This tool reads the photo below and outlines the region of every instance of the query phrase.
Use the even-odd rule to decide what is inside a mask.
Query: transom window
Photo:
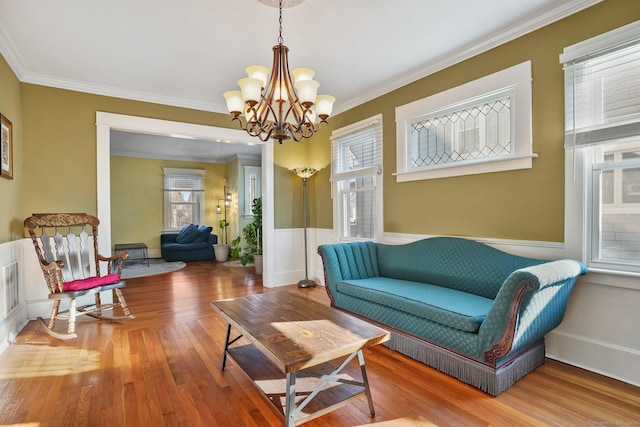
[[[531,167],[533,157],[531,135],[531,63],[528,61],[474,81],[396,108],[397,150],[397,178],[399,182],[527,168]]]
[[[415,169],[441,164],[447,164],[470,160],[510,154],[512,145],[511,124],[511,96],[488,100],[480,104],[473,105],[467,108],[449,113],[435,116],[428,119],[415,122],[410,124],[410,168]]]

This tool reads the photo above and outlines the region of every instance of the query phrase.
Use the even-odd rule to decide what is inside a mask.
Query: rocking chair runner
[[[99,220],[94,216],[82,213],[52,213],[48,214],[34,214],[23,222],[28,231],[34,245],[37,256],[49,290],[49,299],[54,300],[51,317],[48,323],[38,318],[50,335],[60,339],[76,338],[75,330],[76,316],[86,314],[97,319],[112,320],[120,320],[136,318],[129,311],[121,290],[126,284],[120,278],[124,261],[130,256],[123,251],[110,257],[104,257],[98,253],[98,230]],[[76,298],[85,295],[95,294],[95,304],[76,307]],[[100,292],[113,290],[118,302],[102,304],[100,300]],[[66,319],[68,323],[67,333],[55,332],[56,319]],[[122,307],[125,316],[104,316],[103,312],[112,310],[117,307]],[[69,299],[69,308],[65,311],[59,311],[62,299]],[[107,275],[100,276],[100,262],[107,262]],[[111,272],[115,266],[116,272]]]

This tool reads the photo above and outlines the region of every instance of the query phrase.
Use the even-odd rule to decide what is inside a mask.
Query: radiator
[[[11,313],[15,309],[19,306],[20,302],[19,288],[18,271],[18,262],[16,261],[9,264],[2,266],[0,278],[0,290],[2,290],[0,296],[4,300],[2,305],[0,307],[0,311],[1,315],[0,320],[6,319]]]

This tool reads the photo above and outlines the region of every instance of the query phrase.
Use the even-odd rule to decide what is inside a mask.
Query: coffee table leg
[[[229,342],[231,330],[231,324],[228,324],[225,341],[225,344],[223,352],[222,362],[221,366],[221,370],[222,372],[225,368],[227,355],[227,351],[230,343]]]
[[[286,374],[286,385],[285,408],[285,427],[295,427],[295,386],[296,376],[295,372],[291,372]]]
[[[371,393],[366,372],[364,356],[361,349],[358,352],[358,358],[361,369],[362,377],[364,385],[370,411],[371,417],[375,417],[375,412]]]

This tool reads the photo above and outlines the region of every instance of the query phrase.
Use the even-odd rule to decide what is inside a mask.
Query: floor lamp
[[[305,288],[314,287],[316,284],[314,280],[309,280],[308,275],[307,232],[307,182],[310,177],[316,173],[316,169],[307,167],[298,167],[293,170],[296,175],[302,178],[303,186],[303,214],[304,236],[304,248],[305,270],[305,279],[298,281],[298,287]]]

